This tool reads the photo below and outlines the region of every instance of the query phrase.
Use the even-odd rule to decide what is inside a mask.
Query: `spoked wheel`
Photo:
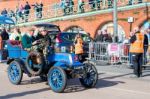
[[[98,79],[98,75],[97,70],[94,64],[90,62],[84,62],[84,66],[86,66],[84,68],[85,72],[84,76],[83,76],[79,79],[82,85],[86,88],[90,88],[95,87],[96,84]]]
[[[54,92],[60,93],[63,92],[66,87],[67,81],[66,73],[65,72],[62,68],[58,67],[53,67],[49,70],[48,77],[48,83],[51,88]]]
[[[8,67],[8,71],[6,72],[8,72],[8,76],[9,80],[12,84],[16,85],[20,84],[22,79],[23,73],[22,69],[20,68],[22,67],[20,63],[17,61],[12,61],[9,65]]]

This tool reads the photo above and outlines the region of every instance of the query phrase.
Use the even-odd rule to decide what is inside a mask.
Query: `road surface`
[[[21,84],[22,85],[15,86],[17,85],[12,85],[9,81],[7,75],[7,65],[1,63],[0,66],[0,99],[150,99],[150,81],[148,80],[136,79],[138,78],[122,77],[121,75],[117,75],[106,73],[99,73],[99,79],[97,84],[95,88],[90,89],[86,89],[82,87],[77,79],[68,81],[68,85],[64,93],[56,93],[51,90],[50,89],[48,85],[46,85],[46,82],[41,82],[40,78],[38,77],[30,78],[25,75],[23,76],[23,80]]]

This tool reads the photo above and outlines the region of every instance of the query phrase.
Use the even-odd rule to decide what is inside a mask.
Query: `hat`
[[[34,28],[29,28],[28,31],[34,31]]]
[[[46,31],[46,28],[44,27],[42,27],[38,30],[42,31]]]

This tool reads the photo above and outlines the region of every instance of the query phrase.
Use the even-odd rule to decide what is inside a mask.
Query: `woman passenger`
[[[19,28],[14,28],[14,32],[10,35],[10,40],[16,40],[21,41],[22,35],[21,37],[21,32]]]

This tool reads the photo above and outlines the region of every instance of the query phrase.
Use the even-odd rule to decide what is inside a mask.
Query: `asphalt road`
[[[0,99],[150,99],[150,81],[148,80],[139,79],[135,78],[123,77],[118,75],[102,72],[104,73],[99,73],[99,79],[97,84],[95,88],[90,89],[86,89],[82,87],[77,79],[68,81],[68,85],[64,93],[57,93],[53,92],[45,82],[41,82],[41,81],[39,78],[39,77],[30,78],[25,75],[23,76],[23,80],[21,84],[21,85],[16,86],[11,84],[8,79],[6,70],[7,66],[8,65],[0,64]]]

